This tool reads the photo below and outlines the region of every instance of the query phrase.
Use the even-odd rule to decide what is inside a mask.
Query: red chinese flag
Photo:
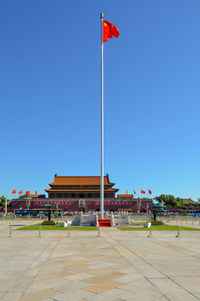
[[[27,193],[25,194],[30,194],[30,190],[25,192]]]
[[[152,194],[152,191],[150,189],[148,190],[149,194]]]
[[[117,27],[115,26],[111,23],[107,21],[103,21],[103,42],[106,42],[109,38],[118,37],[120,33]]]
[[[23,190],[22,190],[17,193],[22,194],[23,194]]]
[[[134,189],[134,194],[136,194],[136,191]]]
[[[147,193],[143,190],[141,190],[141,193],[143,194]]]
[[[35,192],[36,196],[38,193],[37,189]]]
[[[12,191],[12,194],[16,194],[16,189]]]

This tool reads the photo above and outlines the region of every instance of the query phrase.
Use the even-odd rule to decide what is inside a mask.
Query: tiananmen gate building
[[[44,195],[30,195],[31,201],[30,209],[37,208],[44,205],[50,205],[53,207],[58,205],[59,208],[69,212],[84,211],[86,212],[91,211],[100,211],[100,176],[59,176],[55,173],[53,182],[49,183],[49,188],[45,189],[45,190],[48,195],[47,199]],[[104,176],[104,209],[111,211],[116,211],[120,210],[136,212],[138,211],[138,199],[131,194],[118,194],[116,198],[116,193],[120,190],[114,187],[116,183],[110,182],[109,175]],[[26,209],[26,203],[25,199],[13,199],[12,204],[12,209]],[[146,212],[147,208],[152,208],[152,199],[146,198],[142,198],[141,201],[140,212]]]
[[[58,176],[55,174],[53,183],[49,183],[50,189],[44,189],[48,194],[48,198],[67,198],[89,199],[93,198],[97,199],[100,198],[100,176]],[[109,181],[109,175],[104,176],[104,198],[108,198],[111,199],[115,198],[115,193],[120,190],[112,187],[116,184]]]

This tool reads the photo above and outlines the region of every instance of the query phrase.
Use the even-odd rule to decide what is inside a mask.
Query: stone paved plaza
[[[147,231],[120,231],[116,229],[102,229],[101,237],[97,237],[97,231],[72,231],[71,238],[67,237],[67,231],[43,231],[40,238],[37,231],[13,231],[13,237],[9,237],[9,229],[7,225],[0,225],[0,300],[5,301],[87,301],[91,300],[98,301],[126,300],[159,301],[169,300],[178,301],[184,301],[200,300],[200,231],[184,231],[181,238],[175,238],[177,232],[171,231],[157,231],[152,233],[153,238],[147,238]]]

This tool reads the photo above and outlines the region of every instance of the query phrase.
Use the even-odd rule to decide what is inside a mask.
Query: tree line
[[[184,200],[183,199],[179,197],[175,197],[174,195],[168,194],[170,195],[161,194],[161,195],[154,198],[154,200],[155,200],[168,207],[199,207],[200,205],[200,199],[199,197],[198,202],[195,203],[197,204],[184,204]]]
[[[1,196],[0,199],[0,207],[5,207],[6,200],[7,201],[7,205],[10,206],[11,206],[12,202],[12,200],[11,199],[7,199],[5,196]],[[18,198],[22,199],[27,197],[28,195],[29,194],[25,194],[23,195],[22,195]]]

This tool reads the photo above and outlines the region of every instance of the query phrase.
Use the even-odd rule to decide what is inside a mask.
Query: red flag
[[[27,193],[25,194],[30,194],[30,190],[25,192]]]
[[[12,194],[16,194],[16,189],[12,191]]]
[[[136,194],[136,191],[134,189],[134,194]]]
[[[126,196],[128,193],[127,188],[126,190]]]
[[[150,189],[148,190],[149,194],[152,194],[152,191]]]
[[[36,196],[38,193],[37,189],[35,192]]]
[[[103,42],[106,42],[109,38],[118,37],[120,33],[117,27],[115,26],[111,23],[107,21],[103,21]]]
[[[20,193],[18,194],[23,194],[23,190],[22,190],[18,192]]]
[[[143,194],[147,193],[143,190],[141,190],[141,193]]]

